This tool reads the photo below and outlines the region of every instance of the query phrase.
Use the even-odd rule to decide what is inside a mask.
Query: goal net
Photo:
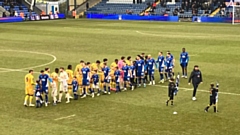
[[[240,24],[240,5],[233,5],[232,8],[232,24]]]

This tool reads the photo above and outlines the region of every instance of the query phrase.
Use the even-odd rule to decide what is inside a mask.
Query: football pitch
[[[44,135],[60,135],[64,134],[73,135],[208,135],[237,135],[240,131],[239,125],[240,119],[240,94],[239,89],[240,61],[240,35],[239,26],[234,26],[227,24],[172,23],[154,22],[116,21],[81,20],[60,20],[56,21],[49,21],[16,23],[0,24],[0,74],[1,78],[0,85],[0,124],[0,134],[5,135]],[[198,65],[203,74],[203,84],[199,85],[199,90],[197,94],[197,101],[191,101],[192,91],[192,86],[187,85],[188,79],[180,79],[180,90],[174,101],[174,106],[166,106],[165,102],[167,98],[167,82],[144,88],[138,88],[133,91],[122,92],[118,94],[102,95],[100,97],[81,99],[73,101],[69,104],[61,103],[56,106],[49,105],[49,106],[36,109],[35,107],[23,107],[25,93],[24,88],[24,77],[29,69],[34,69],[36,79],[40,70],[50,66],[51,72],[57,67],[63,66],[66,68],[68,64],[72,64],[74,68],[81,60],[93,62],[107,58],[109,66],[116,58],[120,59],[121,56],[132,56],[133,58],[140,53],[150,54],[156,59],[159,51],[165,52],[169,50],[174,55],[176,60],[175,69],[175,74],[181,71],[179,64],[179,56],[183,47],[185,47],[190,56],[188,72],[189,75],[194,65]],[[219,106],[219,113],[214,113],[212,108],[205,114],[204,109],[209,102],[209,83],[220,81]],[[155,71],[155,76],[157,83],[159,80],[159,75]],[[173,115],[174,110],[179,114]]]

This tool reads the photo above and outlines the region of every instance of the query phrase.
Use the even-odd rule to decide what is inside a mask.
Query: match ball
[[[176,110],[174,113],[173,111],[173,114],[177,114]]]

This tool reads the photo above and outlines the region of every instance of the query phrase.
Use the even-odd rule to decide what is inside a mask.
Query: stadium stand
[[[30,13],[28,8],[24,5],[19,3],[19,2],[12,0],[0,0],[0,6],[1,6],[6,10],[1,12],[5,13],[3,12],[5,12],[6,16],[20,16],[21,13],[25,14],[24,15],[24,17],[29,17]],[[38,15],[34,12],[32,12],[32,15]],[[4,15],[3,16],[4,18]]]
[[[220,16],[218,12],[220,6],[223,5],[224,0],[212,0],[212,2],[204,0],[199,0],[188,3],[188,0],[182,0],[182,3],[178,1],[173,4],[171,3],[166,2],[166,0],[160,0],[160,2],[156,2],[155,8],[153,10],[152,3],[155,1],[151,0],[142,1],[142,3],[138,4],[133,4],[135,0],[103,0],[103,1],[88,10],[87,13],[91,13],[112,14],[139,14],[144,15],[145,11],[150,13],[146,15],[157,15],[174,16],[178,16],[181,18],[190,18],[193,16],[210,16],[208,15],[214,16],[215,14],[213,13],[217,13],[216,16]]]

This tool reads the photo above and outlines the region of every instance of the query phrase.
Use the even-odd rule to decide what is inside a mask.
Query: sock
[[[171,105],[173,105],[173,100],[171,100]]]
[[[56,103],[57,101],[57,99],[55,95],[53,98],[53,102]]]
[[[40,101],[41,100],[36,100],[36,106],[41,104]]]
[[[45,94],[45,102],[48,103],[48,96],[49,95]]]
[[[84,86],[83,90],[83,94],[81,95],[86,95],[86,88]]]
[[[64,94],[66,94],[67,101],[70,101],[69,94],[68,92]]]
[[[218,111],[216,110],[216,106],[214,106],[214,112]]]
[[[126,88],[126,82],[124,82],[124,88]]]
[[[72,95],[72,90],[70,89],[68,90],[69,96]]]
[[[91,88],[87,89],[91,92],[89,93],[92,94],[92,89]]]
[[[141,86],[141,78],[138,78],[139,83]]]
[[[163,73],[160,73],[160,80],[163,80],[164,78]]]
[[[24,104],[28,104],[27,103],[29,96],[30,95],[26,95],[25,97]]]
[[[110,86],[108,86],[108,92],[110,92]]]
[[[156,80],[155,79],[153,74],[152,77],[152,81]]]
[[[172,73],[173,77],[175,74],[173,71]]]
[[[168,72],[168,77],[171,78],[171,74],[172,73]]]
[[[128,84],[130,85],[130,87],[134,86],[131,84],[133,83]]]
[[[142,80],[145,85],[146,81],[143,77],[142,79]]]
[[[209,106],[208,106],[204,109],[208,111],[208,109],[211,107]]]
[[[59,101],[61,101],[62,97],[62,96],[63,95],[61,91],[59,94]]]
[[[33,104],[32,103],[33,96],[31,94],[29,97],[29,104]]]
[[[152,78],[150,74],[149,77],[149,81],[152,82]]]
[[[104,87],[103,83],[100,83],[100,89],[102,90]]]
[[[183,66],[182,69],[182,75],[185,75]]]
[[[165,75],[166,79],[168,79],[168,76],[166,72]]]
[[[104,84],[104,91],[106,91],[106,86]]]
[[[168,105],[169,100],[167,100],[166,102]]]
[[[98,89],[98,93],[100,93],[100,89]]]

